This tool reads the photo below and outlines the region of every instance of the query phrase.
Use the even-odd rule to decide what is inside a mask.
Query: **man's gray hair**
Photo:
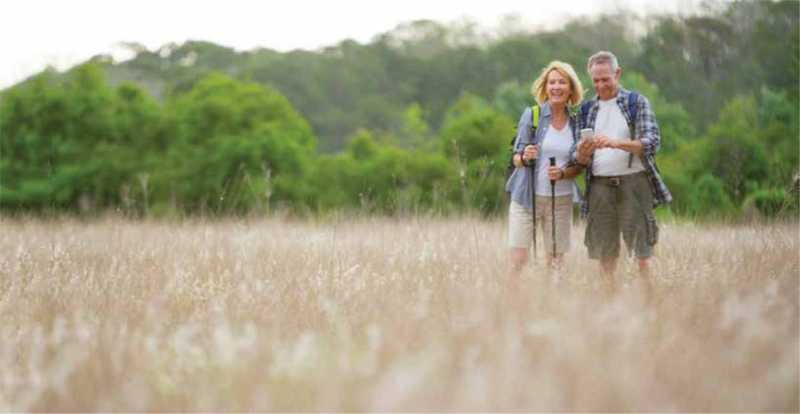
[[[616,56],[612,53],[607,51],[599,51],[591,56],[588,60],[587,67],[587,72],[590,72],[592,67],[597,64],[603,64],[608,63],[612,72],[616,72],[619,67],[618,61]]]

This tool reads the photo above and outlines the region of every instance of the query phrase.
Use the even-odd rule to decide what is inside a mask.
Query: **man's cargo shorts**
[[[658,238],[658,229],[653,212],[653,197],[649,181],[645,172],[613,177],[592,177],[588,198],[589,210],[584,243],[587,246],[590,258],[595,259],[606,257],[618,257],[620,248],[620,232],[629,252],[633,251],[638,258],[646,258],[652,256],[654,247]]]

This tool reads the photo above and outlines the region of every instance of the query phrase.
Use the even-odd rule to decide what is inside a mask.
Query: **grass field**
[[[536,266],[527,267],[517,301],[508,299],[503,290],[507,269],[504,221],[468,218],[336,219],[320,222],[281,219],[163,222],[109,218],[84,222],[76,220],[1,220],[0,232],[0,410],[7,411],[176,411],[318,410],[327,411],[393,410],[414,411],[799,411],[798,280],[800,276],[800,236],[797,224],[730,226],[663,225],[654,267],[655,301],[647,304],[637,292],[635,263],[622,263],[617,275],[623,288],[614,298],[602,295],[597,264],[587,259],[580,226],[573,229],[573,248],[558,279]]]

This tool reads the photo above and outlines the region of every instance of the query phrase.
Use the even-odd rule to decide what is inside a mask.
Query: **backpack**
[[[517,136],[515,135],[511,140],[509,146],[509,161],[507,165],[505,177],[506,183],[516,168],[513,163],[513,158],[515,154],[515,143]],[[540,109],[538,104],[531,105],[531,114],[532,136],[535,137],[536,131],[538,127],[539,117],[539,109]]]
[[[630,116],[628,123],[631,140],[635,140],[635,123],[638,113],[638,106],[637,104],[639,95],[636,91],[631,91],[628,101],[628,112]],[[581,127],[585,127],[587,123],[588,112],[593,102],[592,100],[588,100],[581,103],[580,110],[581,118],[580,123]],[[629,160],[628,167],[632,167],[633,154],[629,154]]]

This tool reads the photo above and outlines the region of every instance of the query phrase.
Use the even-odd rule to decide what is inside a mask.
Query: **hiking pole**
[[[555,180],[550,179],[551,189],[551,217],[552,241],[553,247],[552,256],[555,261],[556,255],[556,241],[555,218]],[[549,157],[549,162],[551,167],[556,165],[556,157]]]
[[[537,254],[536,227],[536,211],[535,188],[534,184],[535,176],[535,166],[536,158],[528,162],[528,166],[530,171],[529,188],[531,194],[532,206],[532,235],[533,257],[533,261],[535,261]],[[525,163],[524,159],[522,163]]]

